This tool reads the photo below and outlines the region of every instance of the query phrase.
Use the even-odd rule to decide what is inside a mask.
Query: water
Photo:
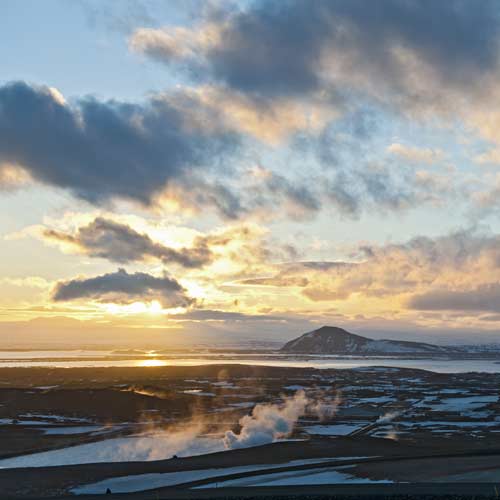
[[[277,353],[268,353],[244,354],[231,352],[193,356],[192,353],[165,355],[151,353],[142,355],[140,354],[128,356],[110,351],[91,351],[80,350],[76,351],[0,351],[0,367],[60,367],[64,368],[91,367],[143,367],[166,366],[188,366],[222,364],[241,364],[265,366],[328,369],[326,368],[348,369],[378,366],[420,369],[441,373],[454,373],[477,372],[496,373],[500,372],[500,360],[490,359],[400,359],[392,357],[365,357],[322,355],[289,355]]]
[[[62,358],[78,357],[83,358],[89,358],[109,356],[115,355],[112,351],[92,350],[83,350],[80,349],[76,350],[22,350],[18,351],[14,350],[4,351],[0,351],[0,362],[8,360],[18,360]]]

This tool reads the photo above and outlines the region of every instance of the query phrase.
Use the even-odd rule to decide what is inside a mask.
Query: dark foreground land
[[[105,497],[119,500],[154,500],[163,499],[230,500],[274,499],[287,500],[352,500],[358,498],[369,500],[466,500],[498,499],[497,485],[485,483],[453,484],[409,483],[394,485],[340,485],[280,487],[255,488],[250,491],[235,488],[199,493],[172,491],[171,493],[145,492],[138,494],[123,494],[109,495]],[[85,496],[85,500],[93,500],[102,499],[102,496]],[[75,496],[65,497],[65,500],[75,499]]]
[[[26,368],[0,369],[0,468],[0,498],[71,498],[79,488],[96,485],[91,492],[105,494],[106,482],[127,476],[133,481],[143,474],[164,474],[170,478],[181,472],[192,472],[194,476],[173,485],[151,487],[146,479],[142,491],[115,493],[109,498],[179,499],[186,498],[434,498],[498,498],[500,491],[500,374],[437,374],[425,371],[388,368],[369,368],[350,370],[326,370],[226,365],[196,367],[175,367],[72,369]],[[288,441],[193,456],[188,452],[179,452],[179,458],[172,458],[169,440],[162,446],[164,435],[197,419],[200,434],[217,442],[229,430],[239,434],[241,417],[251,413],[255,404],[278,404],[302,389],[309,398],[334,411],[323,414],[307,412],[297,421]],[[114,440],[136,441],[144,435],[152,435],[159,444],[161,454],[138,459],[139,454],[115,459],[124,461],[104,461],[97,455],[88,457],[78,451],[85,442],[104,446]],[[61,450],[69,457],[77,456],[72,465],[48,466]],[[333,483],[343,474],[346,484],[318,484],[314,474],[331,474]],[[210,477],[198,479],[196,472],[214,470]],[[25,456],[43,451],[50,452],[38,460],[39,455]],[[103,498],[99,495],[82,495],[82,498]],[[226,468],[241,468],[229,475]]]

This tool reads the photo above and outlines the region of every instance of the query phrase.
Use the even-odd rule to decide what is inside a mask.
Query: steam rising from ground
[[[286,397],[280,404],[259,404],[254,407],[252,413],[241,418],[239,422],[241,429],[238,434],[230,430],[226,431],[222,439],[201,437],[207,426],[202,417],[194,418],[189,424],[166,431],[159,431],[153,428],[154,438],[145,436],[134,440],[121,447],[119,453],[124,456],[144,457],[143,460],[156,460],[164,458],[169,458],[173,455],[186,456],[197,455],[231,449],[263,445],[288,437],[292,432],[299,418],[307,413],[312,414],[322,420],[330,418],[336,413],[337,407],[340,403],[340,392],[331,404],[319,399],[308,398],[303,390],[299,390],[291,397]]]
[[[203,422],[197,423],[193,423],[183,428],[178,428],[174,430],[155,431],[149,435],[142,436],[132,439],[121,445],[118,451],[121,460],[128,461],[133,457],[148,461],[165,459],[170,458],[175,455],[182,456],[191,456],[198,455],[220,451],[224,449],[219,439],[199,437],[205,431]]]
[[[393,420],[401,415],[401,412],[395,411],[393,412],[389,412],[380,417],[376,420],[376,424],[384,424],[389,423]]]
[[[208,436],[206,432],[210,424],[202,416],[194,417],[187,423],[166,429],[159,427],[157,423],[152,421],[149,429],[138,434],[112,438],[71,447],[1,460],[0,467],[33,467],[105,462],[146,461],[168,459],[175,455],[182,457],[198,455],[238,448],[257,446],[273,442],[290,436],[299,418],[306,414],[315,416],[321,420],[333,416],[340,401],[340,394],[331,402],[307,397],[304,391],[300,390],[290,397],[286,397],[278,404],[257,404],[251,414],[241,418],[239,422],[241,428],[239,434],[229,430],[222,436]],[[153,394],[152,391],[141,389],[141,393]]]
[[[312,401],[306,397],[305,392],[300,390],[292,397],[285,399],[283,404],[258,404],[253,410],[251,415],[246,415],[240,419],[241,431],[237,434],[230,430],[225,433],[224,444],[226,449],[231,449],[263,445],[286,437],[291,434],[298,419],[308,411],[324,418],[328,412],[330,416],[334,410],[333,405],[326,405],[316,401]]]
[[[402,415],[404,411],[393,411],[385,414],[381,416],[377,419],[375,423],[379,425],[382,425],[390,423],[395,419]],[[389,439],[397,441],[398,439],[398,435],[396,431],[392,428],[382,437]]]
[[[222,441],[223,440],[199,436],[204,429],[202,425],[193,424],[183,428],[161,430],[139,435],[114,438],[59,449],[0,460],[0,468],[25,467],[38,467],[93,463],[112,462],[147,461],[169,459],[174,455],[183,456],[193,456],[225,450]]]
[[[338,391],[333,402],[326,402],[325,400],[321,399],[314,402],[309,405],[309,411],[317,416],[321,422],[323,422],[332,418],[336,415],[338,408],[342,402],[342,395],[341,391]]]

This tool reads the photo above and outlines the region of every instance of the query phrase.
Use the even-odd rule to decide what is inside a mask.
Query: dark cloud
[[[293,149],[307,158],[318,162],[323,170],[320,179],[316,184],[316,190],[320,189],[322,205],[333,207],[340,215],[355,219],[365,210],[375,210],[385,212],[401,211],[434,201],[442,195],[439,184],[432,185],[428,181],[424,186],[417,176],[415,166],[398,164],[392,157],[386,158],[384,162],[374,162],[374,151],[381,147],[375,142],[377,130],[380,126],[377,112],[374,108],[366,106],[365,108],[351,110],[338,119],[331,122],[319,131],[300,131],[292,140]]]
[[[361,209],[361,196],[357,188],[355,183],[351,182],[346,174],[340,172],[336,174],[334,179],[328,183],[327,198],[332,205],[337,209],[340,214],[352,217],[358,216]]]
[[[35,87],[19,82],[0,87],[0,163],[19,166],[33,179],[51,185],[68,189],[77,196],[95,204],[105,204],[116,198],[133,200],[146,205],[154,203],[156,197],[172,198],[181,208],[199,210],[214,209],[222,218],[235,219],[265,207],[276,207],[287,203],[291,217],[301,217],[305,214],[313,215],[320,209],[321,203],[312,190],[283,176],[271,176],[254,189],[240,190],[229,186],[226,178],[235,173],[230,163],[223,165],[222,160],[230,157],[234,160],[239,144],[239,135],[225,130],[216,112],[207,110],[201,124],[194,120],[188,109],[179,110],[171,100],[155,97],[143,106],[112,101],[100,102],[92,98],[80,100],[75,107],[64,103],[47,87]],[[120,234],[129,241],[132,234],[124,235],[123,229]],[[7,185],[7,181],[0,176],[0,184]],[[192,106],[200,107],[199,101]]]
[[[320,47],[327,31],[328,19],[324,17],[325,11],[323,6],[314,7],[310,2],[256,2],[249,11],[241,12],[230,16],[230,21],[222,33],[222,43],[212,48],[206,56],[211,70],[215,78],[236,89],[251,93],[268,95],[299,94],[317,87],[320,81],[316,69]]]
[[[378,124],[377,119],[382,113],[403,114],[407,117],[460,117],[479,125],[473,116],[480,108],[490,112],[491,106],[487,97],[499,71],[500,7],[496,1],[451,0],[444,2],[429,0],[384,0],[368,2],[364,0],[285,0],[280,2],[257,0],[240,7],[221,5],[215,12],[209,10],[203,22],[189,30],[137,30],[131,40],[131,47],[167,64],[178,63],[197,79],[232,96],[242,97],[261,114],[270,109],[279,109],[275,104],[301,103],[307,111],[325,109],[338,125],[312,127],[305,123],[287,132],[304,131],[316,135],[309,145],[324,171],[314,181],[324,190],[299,185],[283,186],[271,195],[299,207],[302,214],[313,214],[328,204],[344,217],[358,217],[365,209],[391,212],[412,209],[427,204],[439,205],[453,197],[456,183],[443,182],[430,174],[425,180],[416,170],[389,160],[383,165],[373,165],[375,147],[370,149],[370,138]],[[300,149],[301,137],[294,139],[294,145]]]
[[[113,101],[101,102],[91,97],[81,100],[74,106],[64,104],[48,87],[31,87],[21,81],[0,87],[0,162],[21,166],[36,180],[51,185],[69,189],[77,196],[93,203],[105,203],[114,198],[130,199],[148,206],[170,181],[178,180],[201,168],[205,168],[216,163],[229,152],[234,152],[238,142],[236,135],[216,127],[209,130],[192,125],[183,114],[165,100],[157,97],[142,105]]]
[[[317,193],[312,189],[305,185],[305,183],[300,184],[292,182],[281,175],[273,174],[266,183],[266,187],[272,196],[280,196],[286,201],[296,208],[299,214],[297,215],[314,214],[321,209],[321,200]]]
[[[351,218],[357,218],[362,212],[367,210],[381,212],[400,212],[427,204],[440,203],[449,193],[451,188],[448,184],[443,186],[438,183],[431,184],[432,178],[425,182],[419,179],[414,169],[402,167],[394,169],[392,164],[384,164],[364,163],[361,158],[358,164],[339,167],[331,177],[326,177],[324,184],[325,201],[324,206],[332,206],[342,215]]]
[[[221,217],[231,220],[235,220],[248,213],[249,209],[244,203],[240,194],[233,189],[218,181],[212,182],[208,182],[198,176],[192,175],[181,180],[181,189],[174,193],[170,193],[170,197],[174,199],[181,207],[202,211],[208,208],[214,208]]]
[[[479,311],[500,312],[500,284],[495,283],[483,284],[472,290],[462,291],[440,290],[433,291],[412,297],[408,304],[411,309],[422,310],[431,310],[435,311],[448,310],[468,311],[475,312]]]
[[[85,299],[95,300],[99,302],[130,303],[137,301],[157,300],[165,307],[186,307],[193,303],[193,299],[188,297],[183,287],[174,279],[167,276],[157,277],[141,272],[129,274],[125,269],[118,269],[117,271],[90,278],[78,278],[67,281],[62,281],[57,284],[53,292],[52,299],[57,302]]]
[[[429,0],[382,0],[375,2],[360,0],[287,0],[279,2],[263,0],[250,3],[247,9],[232,9],[209,20],[218,23],[221,30],[218,43],[200,48],[197,57],[191,57],[190,70],[202,78],[210,75],[212,79],[238,91],[263,96],[301,95],[324,88],[323,65],[326,57],[336,59],[341,76],[367,74],[378,80],[391,80],[394,87],[402,91],[401,56],[393,49],[409,50],[435,69],[446,80],[451,80],[460,85],[473,83],[476,73],[488,70],[497,64],[497,44],[500,27],[498,3],[493,0],[478,2],[467,0],[451,0],[444,2]],[[167,63],[182,56],[168,44],[163,45],[161,38],[150,37],[140,48],[152,57]]]
[[[153,241],[147,234],[137,232],[130,226],[99,217],[87,225],[79,228],[75,234],[68,234],[53,230],[45,230],[43,235],[47,238],[72,244],[85,253],[93,257],[100,257],[116,262],[123,263],[146,260],[152,258],[159,259],[165,263],[175,263],[188,268],[196,268],[212,262],[213,255],[209,247],[209,242],[215,238],[196,237],[192,247],[179,249],[171,248]]]
[[[274,216],[286,216],[298,220],[314,217],[322,206],[322,199],[321,194],[315,186],[309,186],[306,179],[295,179],[262,169],[265,173],[262,178],[254,178],[246,173],[242,173],[242,184],[239,188],[231,187],[221,182],[209,183],[198,177],[191,176],[191,178],[182,181],[182,193],[171,196],[182,206],[200,211],[207,207],[214,208],[221,217],[231,220],[235,220],[246,215],[258,213],[265,216],[274,212]]]
[[[327,261],[297,261],[299,262],[285,263],[274,266],[277,271],[274,275],[265,277],[250,278],[239,281],[238,284],[253,286],[298,287],[306,287],[314,281],[314,273],[325,273],[334,272],[349,268],[356,264],[338,261],[333,262]]]
[[[277,316],[266,314],[248,314],[236,312],[217,310],[199,309],[197,310],[192,310],[180,315],[175,315],[174,319],[179,320],[202,321],[219,321],[230,322],[253,321],[275,321],[280,322],[288,320],[283,316]]]

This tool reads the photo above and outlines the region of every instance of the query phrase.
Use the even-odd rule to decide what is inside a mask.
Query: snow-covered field
[[[455,397],[442,399],[440,403],[432,405],[432,411],[453,412],[461,413],[468,412],[484,408],[487,404],[498,402],[498,396],[472,396],[468,397]]]
[[[331,458],[296,460],[284,463],[272,464],[262,464],[246,466],[194,470],[168,473],[154,473],[125,476],[107,479],[96,483],[84,485],[73,489],[71,493],[78,494],[99,494],[104,493],[108,487],[113,493],[129,493],[170,486],[207,479],[214,477],[220,477],[240,473],[292,466],[296,466],[320,463],[327,461],[348,459],[351,458],[364,458],[362,457],[338,457]]]
[[[312,485],[341,483],[345,484],[352,483],[391,483],[392,481],[386,480],[376,481],[365,478],[360,478],[343,471],[354,466],[345,466],[343,467],[324,469],[309,469],[301,471],[292,471],[261,475],[246,478],[242,478],[219,482],[217,484],[213,483],[198,487],[201,488],[226,487],[245,487],[268,486]]]
[[[55,426],[53,427],[41,428],[45,435],[72,435],[88,433],[104,432],[112,430],[105,427],[95,426]]]
[[[106,462],[145,461],[168,459],[174,455],[183,456],[193,456],[225,450],[222,439],[218,439],[188,436],[181,438],[176,434],[158,433],[116,438],[49,451],[0,460],[0,468],[33,467],[39,467]]]
[[[343,424],[321,425],[314,425],[303,428],[309,434],[319,435],[342,436],[347,435],[354,431],[364,427],[367,423],[363,423],[359,424]]]

